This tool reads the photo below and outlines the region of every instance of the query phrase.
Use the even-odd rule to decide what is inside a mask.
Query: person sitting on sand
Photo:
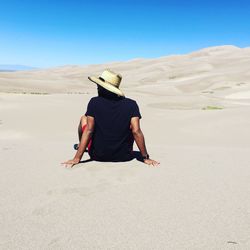
[[[160,163],[151,159],[146,149],[144,136],[140,128],[140,122],[141,116],[138,105],[135,101],[124,96],[123,92],[119,88],[122,76],[113,72],[110,70],[105,70],[100,77],[88,77],[88,79],[97,84],[98,97],[92,97],[88,104],[86,113],[81,117],[78,129],[79,143],[75,145],[76,153],[73,159],[63,163],[61,163],[71,167],[79,163],[87,148],[91,160],[110,162],[119,162],[132,160],[134,158],[133,153],[133,143],[135,141],[140,151],[142,160],[149,165],[156,166]]]

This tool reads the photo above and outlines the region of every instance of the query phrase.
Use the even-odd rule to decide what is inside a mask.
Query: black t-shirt
[[[132,159],[132,154],[133,138],[132,133],[130,127],[130,122],[132,117],[137,117],[141,118],[141,116],[138,105],[134,100],[124,97],[117,99],[108,99],[103,97],[94,97],[89,101],[87,109],[85,115],[88,116],[94,117],[95,122],[95,126],[93,134],[92,139],[91,149],[89,153],[91,158],[98,161],[127,161]]]

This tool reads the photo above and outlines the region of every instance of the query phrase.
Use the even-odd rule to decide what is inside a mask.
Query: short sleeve
[[[85,116],[88,116],[95,117],[95,114],[94,105],[95,107],[93,99],[91,99],[88,104],[87,106],[87,110],[85,114]]]
[[[131,114],[131,118],[134,117],[139,117],[140,120],[141,118],[141,114],[140,113],[138,104],[135,102],[134,101]]]

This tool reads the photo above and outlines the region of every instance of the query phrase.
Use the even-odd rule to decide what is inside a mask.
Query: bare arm
[[[63,163],[64,164],[67,166],[69,166],[69,164],[72,168],[74,165],[79,163],[83,155],[90,140],[92,136],[94,129],[95,121],[94,123],[94,118],[95,117],[87,116],[87,125],[82,135],[82,136],[79,147],[73,159]]]
[[[80,161],[83,155],[90,140],[92,136],[94,129],[94,117],[88,116],[87,117],[87,125],[83,133],[78,150],[77,151],[74,158],[75,160],[79,160]]]
[[[142,156],[146,156],[148,154],[147,151],[145,143],[144,135],[143,134],[140,127],[139,118],[137,117],[132,117],[131,120],[131,129],[136,143],[142,155]]]
[[[140,123],[139,117],[132,117],[131,120],[131,129],[136,143],[143,157],[146,157],[148,154],[145,143],[145,139],[142,130],[141,132]],[[157,166],[160,163],[150,159],[145,159],[144,162],[145,163],[149,165]]]

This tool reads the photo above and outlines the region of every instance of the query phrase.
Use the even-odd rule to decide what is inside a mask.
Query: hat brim
[[[101,86],[109,91],[114,93],[120,96],[124,96],[124,93],[118,88],[107,82],[105,82],[98,78],[99,77],[91,76],[93,77],[88,77],[89,80]]]

